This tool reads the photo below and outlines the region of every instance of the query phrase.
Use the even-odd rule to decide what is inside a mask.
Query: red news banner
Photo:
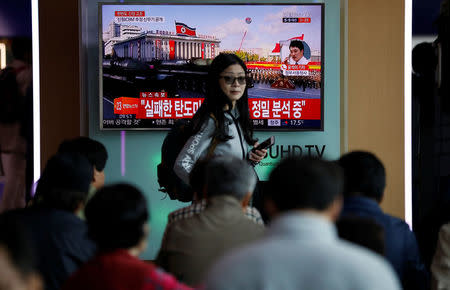
[[[137,119],[163,119],[168,118],[173,119],[192,118],[195,113],[201,105],[204,99],[202,98],[167,98],[166,93],[154,92],[142,92],[139,98],[121,97],[114,99],[114,114],[135,114]],[[318,120],[321,118],[320,99],[304,99],[300,98],[290,99],[265,99],[260,98],[256,99],[249,99],[249,107],[251,119],[293,119]]]
[[[250,119],[288,119],[311,120],[321,120],[321,99],[305,99],[301,98],[289,99],[252,99],[249,99]]]
[[[140,92],[140,98],[121,97],[114,99],[114,114],[135,114],[137,119],[173,119],[192,118],[203,102],[203,98],[167,98],[167,92]]]
[[[145,15],[145,11],[115,11],[115,17],[144,17]]]

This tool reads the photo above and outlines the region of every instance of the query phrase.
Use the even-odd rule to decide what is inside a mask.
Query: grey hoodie
[[[201,158],[206,157],[208,149],[211,144],[216,125],[215,124],[215,120],[210,116],[197,133],[190,137],[179,154],[174,165],[174,171],[180,179],[189,185],[189,175],[196,161]],[[248,145],[244,138],[244,136],[237,119],[239,116],[237,109],[230,112],[224,112],[225,129],[229,135],[233,137],[233,138],[225,142],[219,142],[216,147],[213,154],[217,156],[229,155],[244,159],[247,158]]]

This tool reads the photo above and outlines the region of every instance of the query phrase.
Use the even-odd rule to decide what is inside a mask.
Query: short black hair
[[[91,164],[99,171],[103,171],[107,162],[108,156],[105,146],[101,143],[97,141],[87,137],[79,137],[72,139],[63,141],[59,146],[58,152],[76,152],[81,154],[86,157]]]
[[[88,195],[89,188],[93,174],[93,167],[84,156],[78,153],[70,152],[55,154],[48,161],[39,180],[36,190],[35,201],[36,206],[40,206],[49,208],[65,210],[74,212],[81,202],[85,202]]]
[[[7,252],[15,269],[25,278],[36,271],[36,258],[34,248],[30,241],[31,241],[30,234],[25,226],[21,221],[19,212],[24,210],[12,210],[4,213],[0,215],[0,247],[4,248]]]
[[[341,238],[351,242],[367,248],[381,255],[385,255],[385,247],[384,228],[372,219],[355,216],[344,216],[339,219],[336,223],[337,228],[340,239]]]
[[[300,50],[304,50],[304,46],[302,41],[298,40],[292,40],[289,45],[289,48],[294,47],[296,47],[300,49]]]
[[[285,211],[296,209],[308,209],[326,210],[341,193],[343,185],[343,179],[341,169],[335,163],[315,158],[305,157],[289,157],[281,161],[270,174],[268,185],[267,198],[273,201],[278,210]]]
[[[372,153],[364,151],[354,151],[343,155],[338,161],[338,164],[343,168],[345,180],[344,187],[344,196],[360,195],[374,199],[381,202],[386,184],[386,176],[385,169],[381,161]]]
[[[116,184],[103,187],[90,199],[85,209],[85,214],[91,238],[96,242],[99,248],[103,250],[126,249],[136,246],[145,235],[143,228],[149,217],[146,200],[140,190],[133,186],[128,184]]]

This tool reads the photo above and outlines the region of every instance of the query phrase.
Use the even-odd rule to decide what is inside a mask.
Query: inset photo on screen
[[[223,52],[237,54],[245,63],[248,69],[247,82],[250,114],[255,130],[296,130],[311,131],[323,130],[323,110],[324,104],[323,85],[323,18],[323,4],[279,4],[275,5],[251,4],[247,5],[233,4],[147,4],[137,5],[100,3],[100,40],[100,129],[145,129],[149,130],[170,129],[176,119],[191,119],[202,103],[206,92],[209,66],[214,57]]]

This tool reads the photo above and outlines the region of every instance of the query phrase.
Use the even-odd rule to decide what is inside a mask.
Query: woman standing
[[[267,150],[256,150],[248,152],[248,146],[257,146],[257,141],[253,136],[253,130],[249,115],[247,86],[246,81],[247,69],[243,61],[237,56],[233,54],[220,54],[212,61],[208,77],[208,86],[205,101],[194,116],[192,121],[193,133],[179,154],[174,166],[174,171],[185,183],[189,185],[189,174],[198,159],[215,155],[229,155],[248,160],[254,164],[260,162],[266,154]]]

